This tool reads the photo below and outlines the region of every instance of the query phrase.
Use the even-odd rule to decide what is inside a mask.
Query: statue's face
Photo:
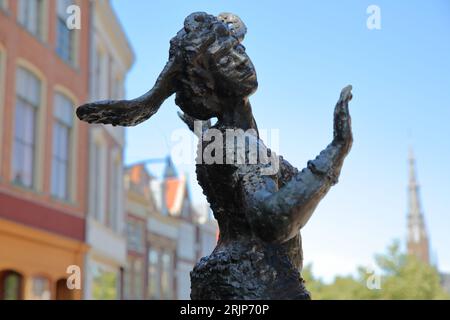
[[[233,46],[226,55],[220,58],[217,62],[216,84],[219,90],[230,96],[242,98],[247,97],[255,92],[258,85],[256,71],[254,66],[249,57],[245,51],[245,47],[243,45],[236,41],[236,45]]]
[[[194,13],[185,19],[184,29],[179,32],[176,37],[171,40],[171,51],[173,56],[180,57],[181,72],[176,102],[185,113],[198,119],[205,120],[222,115],[236,105],[235,101],[245,99],[256,91],[258,85],[256,71],[242,44],[246,31],[244,23],[235,15],[226,13],[216,17],[202,13]],[[182,54],[177,56],[177,51]]]

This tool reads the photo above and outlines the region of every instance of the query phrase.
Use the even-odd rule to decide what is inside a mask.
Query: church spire
[[[167,156],[166,161],[166,165],[164,171],[164,179],[175,178],[178,176],[174,165],[170,156]]]
[[[408,194],[409,198],[408,227],[408,240],[407,245],[409,254],[415,255],[418,259],[426,263],[430,264],[429,251],[429,243],[420,201],[420,189],[417,181],[415,159],[412,148],[410,148],[409,155],[409,179]]]

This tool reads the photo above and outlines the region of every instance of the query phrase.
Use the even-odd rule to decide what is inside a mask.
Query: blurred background
[[[314,299],[450,299],[450,166],[450,3],[444,0],[426,1],[309,1],[168,1],[122,0],[0,0],[0,299],[190,299],[190,272],[197,261],[214,249],[218,234],[217,224],[196,181],[194,157],[196,141],[178,118],[173,98],[166,101],[159,112],[143,125],[127,129],[81,123],[75,116],[75,107],[87,101],[137,97],[150,89],[168,59],[169,40],[182,28],[185,16],[200,10],[216,15],[227,11],[239,14],[249,29],[244,43],[258,73],[259,89],[251,99],[259,129],[268,132],[267,144],[300,169],[331,142],[333,108],[342,87],[352,83],[354,96],[351,106],[355,142],[338,183],[324,199],[303,231],[304,279]]]

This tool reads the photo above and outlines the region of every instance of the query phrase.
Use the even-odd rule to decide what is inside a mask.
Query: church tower
[[[408,254],[414,255],[423,262],[430,264],[429,247],[429,241],[427,233],[423,214],[420,201],[420,189],[416,177],[415,159],[412,148],[410,149],[409,160],[409,178],[408,195],[409,199],[408,216],[408,235],[407,244]]]

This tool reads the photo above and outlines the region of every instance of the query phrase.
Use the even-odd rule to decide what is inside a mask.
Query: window
[[[102,61],[102,54],[99,48],[95,48],[95,52],[94,52],[92,60],[91,75],[91,98],[92,100],[96,100],[100,99],[101,95],[101,88],[100,81],[101,83]]]
[[[139,258],[130,258],[129,256],[127,263],[127,268],[125,276],[126,281],[125,288],[126,296],[125,294],[126,299],[144,299],[143,292],[145,279],[143,264],[144,266],[144,261]]]
[[[18,273],[14,271],[4,271],[0,273],[0,300],[18,300],[22,299],[22,286],[23,280],[22,276]]]
[[[112,84],[112,94],[111,98],[114,99],[122,99],[123,97],[123,83],[120,77],[118,76],[117,76],[113,79]]]
[[[67,23],[68,15],[66,11],[69,6],[74,2],[71,0],[57,0],[57,39],[56,50],[58,55],[64,60],[69,63],[74,64],[75,60],[75,31],[71,30],[67,27]]]
[[[161,295],[163,299],[172,299],[173,295],[172,280],[173,271],[172,264],[172,258],[170,254],[166,252],[164,252],[161,256]]]
[[[173,280],[174,275],[173,260],[173,254],[167,251],[160,252],[154,249],[150,249],[148,257],[149,261],[148,268],[148,299],[174,299]]]
[[[144,236],[143,238],[144,229],[143,225],[137,222],[131,221],[130,220],[127,224],[128,247],[130,249],[137,252],[143,252],[144,250]]]
[[[0,124],[3,125],[3,110],[5,103],[4,104],[5,83],[5,76],[4,74],[6,62],[5,55],[3,48],[0,43]],[[0,142],[0,165],[1,167],[2,157],[2,147],[3,147]],[[0,129],[0,141],[2,141],[2,133],[3,135],[2,129]]]
[[[4,53],[3,48],[0,43],[0,98],[2,98],[4,88],[5,84],[4,81],[4,77],[3,72],[4,74],[5,67],[4,63],[5,63],[4,59],[5,54]],[[3,101],[0,101],[0,106],[4,106],[3,105]],[[0,108],[1,110],[1,107]]]
[[[149,261],[148,268],[148,298],[151,299],[159,299],[160,297],[160,288],[159,265],[159,255],[158,251],[151,249],[150,248],[148,257]]]
[[[103,199],[103,193],[102,172],[103,168],[102,163],[102,147],[100,143],[96,141],[92,143],[91,152],[92,159],[91,183],[92,187],[91,210],[92,215],[96,221],[102,222],[103,216],[103,207],[102,203]]]
[[[143,268],[143,264],[141,260],[138,259],[134,261],[134,284],[135,298],[138,299],[142,299],[143,297],[143,285],[144,281]]]
[[[23,68],[19,68],[17,72],[16,93],[15,127],[14,142],[13,165],[13,182],[29,188],[33,187],[34,165],[36,137],[36,121],[41,99],[41,83],[35,76]]]
[[[127,265],[125,269],[124,278],[124,288],[123,286],[124,292],[124,298],[128,300],[132,300],[133,299],[132,292],[132,268],[131,270],[132,264],[132,260],[128,257],[127,261]]]
[[[18,0],[18,17],[19,23],[23,25],[29,32],[41,39],[43,38],[42,22],[44,21],[43,16],[43,0]]]
[[[7,10],[8,6],[8,4],[7,0],[0,0],[0,9],[3,10]]]
[[[133,280],[134,294],[134,298],[138,299],[142,299],[143,297],[143,284],[144,280],[143,271],[143,264],[141,260],[137,259],[135,261],[134,259],[133,270]]]
[[[32,280],[32,286],[31,291],[30,300],[50,300],[50,284],[48,279],[44,277],[33,277]]]
[[[56,93],[54,100],[54,114],[53,137],[52,168],[52,179],[51,192],[54,197],[64,200],[68,200],[68,185],[69,167],[71,134],[73,123],[73,103],[62,94]]]
[[[110,194],[109,203],[110,201],[109,210],[110,216],[108,221],[110,226],[114,231],[118,231],[118,222],[121,203],[121,197],[123,193],[121,181],[122,175],[122,168],[120,160],[116,158],[111,161],[110,184]]]
[[[101,213],[101,185],[99,177],[97,177],[93,176],[94,186],[93,184],[94,198],[94,215],[97,220],[100,221]],[[94,149],[93,155],[94,161],[93,160],[94,166],[94,174],[100,170],[101,152],[100,146],[96,143],[95,142],[93,150]]]

